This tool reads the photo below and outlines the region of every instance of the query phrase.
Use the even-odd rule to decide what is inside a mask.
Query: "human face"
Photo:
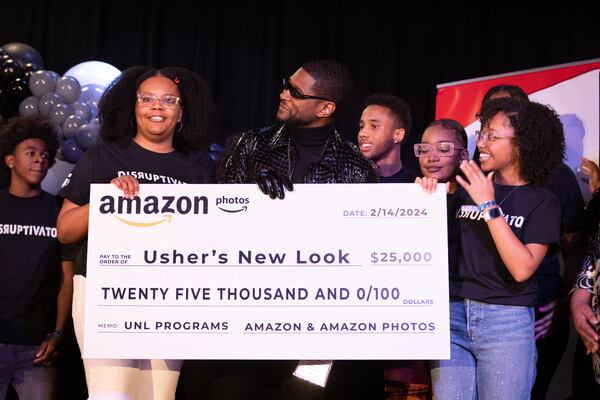
[[[487,138],[479,140],[477,144],[480,154],[481,167],[483,171],[495,171],[502,176],[512,176],[519,177],[520,173],[520,163],[518,155],[518,150],[514,141],[515,133],[505,112],[498,112],[490,121],[488,125],[482,128],[482,132],[491,134],[497,138],[493,141],[487,140]]]
[[[143,147],[153,150],[158,146],[162,148],[172,148],[172,141],[177,122],[180,122],[182,117],[182,108],[179,102],[173,108],[165,107],[160,101],[156,101],[148,105],[141,105],[136,96],[135,114],[137,126],[137,132],[134,140]],[[145,94],[154,96],[160,98],[164,96],[170,96],[181,97],[180,93],[175,83],[171,80],[165,77],[159,76],[153,76],[144,81],[138,88],[136,95]]]
[[[454,147],[452,156],[439,156],[436,152],[432,152],[429,156],[418,158],[420,168],[423,176],[437,179],[440,182],[453,181],[459,170],[460,161],[468,159],[468,152],[458,140],[454,131],[447,129],[440,125],[436,125],[426,129],[422,136],[422,143],[427,143],[433,145],[440,143],[452,143]]]
[[[366,157],[377,163],[379,161],[398,161],[391,159],[399,157],[399,144],[404,137],[404,129],[398,128],[389,108],[378,105],[369,105],[363,110],[359,124],[358,142],[361,153]]]
[[[45,177],[49,167],[49,154],[44,141],[40,139],[35,138],[25,140],[19,143],[16,147],[14,153],[6,156],[5,161],[7,165],[11,170],[11,187],[17,185],[21,188],[31,189],[38,188]]]
[[[320,118],[316,115],[321,115],[324,108],[324,104],[334,104],[325,100],[313,99],[305,99],[292,96],[289,90],[284,88],[280,94],[280,102],[277,114],[277,119],[291,126],[300,127],[315,127],[322,126],[328,123],[330,119]],[[312,88],[316,80],[300,67],[288,80],[288,84],[294,88],[295,92],[310,96],[319,96],[319,94],[315,93]]]

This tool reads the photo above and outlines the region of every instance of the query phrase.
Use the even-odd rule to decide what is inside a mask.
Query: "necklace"
[[[505,200],[517,189],[521,187],[522,186],[515,186],[514,188],[510,190],[508,194],[498,203],[498,207],[500,207]]]

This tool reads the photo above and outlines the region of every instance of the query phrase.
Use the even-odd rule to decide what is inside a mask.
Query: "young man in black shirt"
[[[61,247],[56,237],[56,220],[59,208],[55,198],[41,189],[41,183],[54,160],[58,144],[53,126],[47,121],[17,117],[10,120],[0,128],[0,152],[4,166],[10,172],[10,183],[8,188],[0,190],[0,296],[0,398],[4,398],[9,385],[13,386],[21,399],[54,399],[57,373],[53,365],[61,341],[63,328],[70,313],[72,293],[72,271],[69,263],[61,263]]]
[[[378,168],[379,178],[380,183],[413,183],[417,176],[403,165],[401,158],[401,144],[410,132],[412,121],[409,106],[399,97],[389,94],[374,94],[366,99],[365,106],[359,124],[358,142],[361,153],[366,157],[375,162]]]

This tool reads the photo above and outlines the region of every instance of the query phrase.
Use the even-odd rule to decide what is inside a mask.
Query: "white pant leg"
[[[141,400],[143,399],[164,400],[174,400],[178,381],[182,364],[182,360],[170,360],[154,359],[152,360],[145,360],[140,372],[141,376],[140,382],[140,386],[137,399]]]
[[[89,400],[174,400],[178,380],[182,364],[182,360],[128,360],[106,359],[83,359],[89,396]],[[73,311],[73,318],[76,337],[81,351],[83,350],[85,303],[86,278],[77,274],[74,278]]]

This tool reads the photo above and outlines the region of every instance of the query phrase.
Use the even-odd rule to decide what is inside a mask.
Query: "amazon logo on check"
[[[120,221],[130,226],[143,227],[153,226],[164,223],[170,223],[174,214],[208,214],[208,198],[205,196],[196,196],[192,197],[184,196],[173,196],[169,195],[159,196],[137,196],[133,199],[128,199],[122,196],[115,197],[115,196],[106,195],[100,198],[99,212],[103,214],[112,214]],[[150,220],[139,221],[135,216],[151,216]]]

